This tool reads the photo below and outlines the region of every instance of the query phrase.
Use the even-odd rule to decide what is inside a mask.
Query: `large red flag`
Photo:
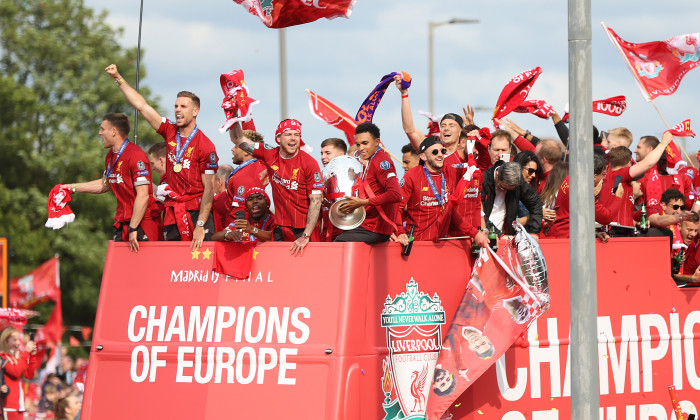
[[[554,112],[553,107],[543,100],[525,100],[517,107],[512,111],[519,113],[530,113],[534,115],[544,119],[548,119]]]
[[[438,420],[456,399],[505,353],[508,348],[527,330],[528,325],[538,317],[547,307],[548,301],[536,299],[543,296],[525,280],[516,277],[513,262],[507,257],[515,252],[509,241],[506,246],[501,246],[498,253],[501,259],[489,249],[483,249],[474,267],[471,279],[458,309],[452,321],[439,354],[427,407],[426,413],[428,420]]]
[[[527,97],[532,86],[543,70],[539,67],[520,73],[510,80],[508,84],[503,89],[499,97],[494,110],[493,119],[501,118],[507,115],[520,105]]]
[[[655,41],[638,44],[628,42],[619,37],[614,31],[603,23],[603,27],[613,43],[621,53],[628,67],[633,74],[642,93],[648,102],[660,95],[670,95],[675,92],[686,73],[700,65],[700,33],[686,34],[673,37],[663,41]]]
[[[338,17],[350,17],[355,0],[232,0],[246,8],[248,12],[258,17],[267,26],[271,28],[282,28],[312,22],[321,18],[332,19]]]
[[[58,258],[54,257],[44,263],[40,266],[29,273],[23,276],[13,278],[10,282],[10,306],[20,308],[30,309],[37,304],[50,300],[57,301],[60,297],[60,293],[58,267]]]
[[[41,328],[49,345],[53,347],[60,344],[64,330],[63,323],[61,297],[59,293],[58,299],[52,313],[43,328]]]
[[[344,132],[350,146],[354,145],[355,128],[358,124],[353,118],[340,108],[326,99],[307,89],[306,91],[309,97],[309,105],[311,113],[318,118],[330,125],[332,125]]]

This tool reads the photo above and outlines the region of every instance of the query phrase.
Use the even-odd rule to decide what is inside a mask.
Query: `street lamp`
[[[434,114],[434,71],[433,32],[434,28],[445,25],[458,24],[467,24],[478,23],[481,21],[477,19],[471,19],[453,18],[448,21],[438,22],[428,22],[429,35],[428,42],[428,56],[429,73],[428,77],[429,79],[429,111]]]

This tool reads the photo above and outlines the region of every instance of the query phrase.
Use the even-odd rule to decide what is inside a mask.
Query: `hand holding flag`
[[[48,198],[48,219],[45,224],[45,227],[54,229],[55,230],[60,229],[69,223],[72,223],[75,219],[75,215],[68,205],[71,200],[72,189],[58,183],[50,192]]]

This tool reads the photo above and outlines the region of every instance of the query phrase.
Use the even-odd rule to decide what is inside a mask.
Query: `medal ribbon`
[[[124,142],[122,144],[117,154],[116,158],[113,162],[109,162],[107,170],[105,172],[105,179],[106,181],[110,178],[109,177],[113,171],[114,166],[116,165],[120,158],[128,143],[129,143],[129,139],[127,137]]]
[[[232,177],[239,171],[245,167],[258,161],[258,159],[250,159],[241,164],[236,167],[229,176],[229,180]]]
[[[445,200],[445,191],[446,183],[444,173],[441,173],[441,191],[442,192],[438,193],[437,189],[427,168],[424,165],[423,169],[428,182],[433,194],[438,201],[441,206],[444,206]]]
[[[176,147],[175,151],[176,155],[176,164],[179,164],[184,152],[198,130],[198,128],[195,124],[195,127],[191,133],[187,138],[184,144],[181,146],[181,139],[179,127],[177,130],[176,137]]]

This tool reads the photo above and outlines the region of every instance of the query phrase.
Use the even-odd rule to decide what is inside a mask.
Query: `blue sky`
[[[480,20],[480,24],[450,25],[435,28],[435,113],[458,112],[467,104],[492,109],[500,91],[512,76],[539,65],[543,70],[528,98],[547,100],[560,114],[568,101],[568,56],[567,1],[520,1],[476,2],[461,0],[428,1],[406,0],[357,0],[350,19],[323,20],[287,29],[288,107],[290,116],[303,122],[303,139],[313,147],[316,158],[320,152],[320,142],[327,137],[343,137],[341,132],[310,115],[305,88],[329,99],[352,115],[383,74],[404,70],[414,76],[410,93],[415,123],[422,129],[428,122],[418,111],[428,109],[428,22],[446,21],[454,17]],[[261,101],[253,109],[257,128],[270,143],[280,118],[278,30],[269,29],[233,1],[148,0],[144,3],[142,62],[148,75],[140,81],[162,99],[157,108],[162,115],[171,117],[175,94],[180,90],[192,90],[203,100],[198,125],[215,143],[222,162],[230,163],[230,141],[216,129],[224,122],[219,74],[243,68],[251,96]],[[641,43],[699,31],[700,9],[694,0],[672,0],[664,2],[592,0],[593,100],[625,94],[629,106],[620,118],[593,113],[593,121],[601,130],[625,125],[636,137],[650,134],[660,136],[666,127],[654,107],[643,99],[628,69],[600,26],[602,20],[627,41]],[[671,126],[689,117],[700,131],[700,109],[696,98],[700,88],[700,70],[688,72],[675,95],[657,98],[655,102]],[[110,12],[107,20],[112,26],[125,28],[120,43],[129,48],[137,45],[140,0],[85,0],[86,6]],[[396,154],[407,141],[401,127],[399,93],[391,85],[373,119],[380,128],[385,145]],[[552,123],[527,114],[510,114],[515,123],[541,137],[556,137]],[[686,148],[693,157],[700,144],[700,138],[687,140]],[[476,114],[477,125],[489,125],[490,111]],[[105,66],[111,63],[106,55]]]

